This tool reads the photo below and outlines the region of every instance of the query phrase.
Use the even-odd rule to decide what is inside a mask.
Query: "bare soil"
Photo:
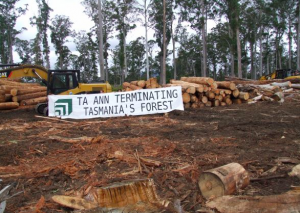
[[[252,181],[246,189],[240,191],[236,194],[251,195],[267,195],[284,193],[289,190],[291,186],[300,185],[300,180],[296,177],[290,177],[286,174],[300,161],[300,98],[291,98],[282,104],[274,102],[261,102],[251,105],[245,104],[226,107],[191,109],[156,115],[85,120],[52,120],[37,116],[32,109],[5,111],[0,112],[0,180],[0,189],[9,184],[15,184],[11,194],[18,192],[22,193],[9,199],[7,203],[6,213],[15,212],[72,212],[72,209],[66,208],[55,203],[50,199],[54,195],[65,195],[76,196],[86,194],[91,187],[100,187],[112,183],[141,178],[153,178],[156,184],[157,192],[162,199],[173,201],[177,199],[186,212],[196,212],[204,202],[197,184],[199,176],[203,171],[234,162],[241,164],[250,174]],[[136,155],[162,162],[160,166],[144,166],[138,171],[138,162],[127,162],[113,157],[117,150],[132,156]],[[278,166],[277,170],[271,174],[271,179],[255,180],[274,166]],[[283,157],[289,157],[285,163],[277,160]],[[92,137],[96,139],[91,142],[84,137]],[[76,139],[67,141],[63,139]]]

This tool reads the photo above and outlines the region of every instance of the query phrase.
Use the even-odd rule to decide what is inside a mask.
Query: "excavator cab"
[[[51,94],[59,94],[66,91],[73,89],[79,86],[80,76],[80,71],[78,70],[49,70],[48,73],[48,82],[49,82],[47,86],[48,95]]]

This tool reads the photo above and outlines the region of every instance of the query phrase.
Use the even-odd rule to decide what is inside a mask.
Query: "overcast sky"
[[[61,15],[68,16],[73,23],[72,28],[77,32],[84,30],[88,32],[93,25],[92,21],[89,18],[84,12],[84,8],[81,4],[82,0],[48,0],[48,4],[53,10],[50,14],[50,19],[57,15]],[[29,40],[34,38],[36,34],[36,26],[32,27],[30,24],[30,18],[38,15],[38,9],[37,4],[35,0],[20,0],[15,6],[23,6],[28,3],[28,10],[25,15],[22,16],[17,20],[16,29],[20,30],[23,26],[28,29],[22,33],[18,35],[19,38],[25,40]],[[141,23],[137,23],[137,28],[131,31],[127,37],[127,43],[141,36],[145,36],[145,32],[144,28]],[[51,67],[53,70],[56,59],[55,51],[51,43],[51,48],[50,59]],[[108,41],[113,49],[119,42],[117,38],[113,38]],[[76,54],[76,48],[74,42],[69,42],[67,45],[72,52]],[[153,38],[153,31],[149,28],[148,35],[149,39]],[[14,61],[19,63],[19,56],[14,52]],[[48,32],[49,40],[50,44],[50,32]],[[209,30],[212,26],[208,26]]]

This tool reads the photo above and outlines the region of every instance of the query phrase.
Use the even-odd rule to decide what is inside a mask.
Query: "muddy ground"
[[[205,203],[198,188],[197,182],[201,172],[233,162],[241,164],[249,173],[252,180],[246,189],[238,191],[237,194],[248,195],[268,195],[284,193],[294,186],[300,185],[299,179],[295,177],[290,177],[286,174],[300,161],[300,99],[293,97],[281,104],[272,102],[261,102],[254,104],[233,105],[226,107],[191,109],[156,115],[85,120],[52,120],[37,116],[32,109],[5,111],[0,112],[0,180],[0,189],[9,184],[14,184],[14,188],[11,193],[21,192],[22,193],[8,200],[6,212],[72,212],[72,209],[66,208],[55,203],[50,199],[54,195],[64,195],[77,196],[87,194],[91,187],[101,187],[112,183],[141,178],[153,178],[156,185],[157,192],[161,198],[172,201],[177,200],[186,212],[195,212]],[[127,161],[113,157],[116,151],[127,154],[134,159],[134,155],[158,161],[162,164],[158,166],[144,165],[139,170],[137,161]],[[277,165],[276,170],[266,176],[272,179],[263,178],[262,174]],[[284,157],[289,157],[285,162],[279,161]]]

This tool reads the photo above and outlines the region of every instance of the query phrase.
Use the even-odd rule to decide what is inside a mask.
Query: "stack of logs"
[[[299,92],[300,86],[299,79],[291,79],[288,81],[281,79],[270,80],[260,81],[240,79],[232,77],[227,77],[226,79],[232,81],[236,83],[239,90],[244,92],[248,92],[249,94],[249,103],[255,103],[258,101],[278,101],[283,102],[285,97],[287,97],[292,94],[297,93]]]
[[[123,91],[130,91],[142,89],[150,89],[159,88],[161,87],[158,83],[156,78],[150,78],[150,79],[146,81],[144,80],[134,81],[128,82],[124,82],[123,85]]]
[[[215,81],[211,78],[205,77],[182,77],[181,80],[171,80],[167,86],[181,86],[182,90],[183,100],[185,108],[189,108],[190,107],[194,108],[198,108],[206,106],[210,107],[215,106],[215,107],[219,106],[223,106],[230,105],[234,103],[238,103],[239,104],[245,102],[250,98],[248,92],[240,92],[236,87],[235,83],[228,81]]]
[[[46,102],[47,102],[47,88],[43,86],[41,86],[37,83],[22,83],[14,81],[12,81],[4,79],[0,79],[0,110],[15,109],[21,106],[35,105],[39,103]]]

